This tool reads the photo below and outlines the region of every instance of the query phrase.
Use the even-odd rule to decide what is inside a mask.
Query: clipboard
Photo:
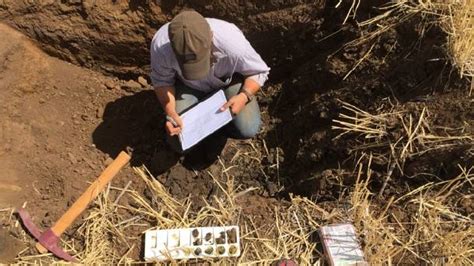
[[[230,122],[233,118],[229,108],[224,111],[220,111],[220,108],[228,101],[223,90],[219,90],[202,101],[191,107],[181,114],[180,115],[184,125],[182,132],[179,134],[179,138],[181,145],[183,151],[187,150],[195,145],[205,138]]]

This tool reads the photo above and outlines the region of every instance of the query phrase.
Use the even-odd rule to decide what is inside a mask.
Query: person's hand
[[[233,115],[237,115],[245,106],[248,100],[247,96],[245,94],[241,93],[238,94],[230,98],[220,109],[221,112],[227,110],[227,108],[230,108],[231,112]]]
[[[176,122],[176,125],[175,125],[170,121],[167,120],[165,124],[165,126],[167,133],[171,136],[177,135],[182,132],[183,126],[183,122],[179,115],[176,113],[172,113],[174,114],[168,114],[168,116]]]

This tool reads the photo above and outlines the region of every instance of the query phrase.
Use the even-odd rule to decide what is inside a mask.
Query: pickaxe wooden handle
[[[120,170],[124,166],[129,162],[130,156],[126,153],[122,151],[118,156],[101,174],[96,181],[93,182],[88,188],[74,203],[50,229],[58,238],[74,221],[87,207],[91,201],[93,201],[111,180]],[[40,253],[45,253],[49,251],[38,242],[36,245],[36,247]]]

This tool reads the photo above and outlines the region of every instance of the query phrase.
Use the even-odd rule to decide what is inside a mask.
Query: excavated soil
[[[26,206],[36,223],[43,227],[50,227],[122,149],[132,153],[131,165],[124,168],[112,183],[117,187],[123,187],[131,180],[133,190],[142,191],[144,186],[131,167],[144,164],[177,198],[194,197],[199,208],[199,199],[212,197],[216,190],[210,175],[218,176],[222,164],[230,168],[229,172],[243,188],[252,187],[260,189],[242,203],[245,214],[259,216],[262,223],[269,220],[261,208],[283,203],[290,193],[307,196],[319,202],[336,200],[341,190],[355,181],[351,175],[345,176],[344,184],[334,182],[334,176],[353,169],[354,161],[349,159],[350,138],[334,141],[335,132],[331,128],[331,121],[342,111],[340,100],[348,102],[370,112],[386,108],[392,102],[418,110],[426,106],[435,118],[436,124],[454,128],[464,127],[464,134],[473,134],[474,103],[468,95],[469,82],[456,74],[445,59],[444,44],[446,36],[436,27],[427,28],[421,39],[416,17],[384,34],[375,42],[367,42],[355,47],[344,45],[362,34],[354,22],[341,25],[346,13],[344,7],[337,9],[324,1],[246,1],[189,1],[188,7],[193,7],[206,16],[221,18],[236,23],[272,68],[270,80],[259,96],[264,122],[263,130],[255,139],[246,141],[227,140],[219,161],[202,160],[223,148],[218,135],[204,142],[195,152],[183,159],[174,155],[165,144],[163,127],[164,117],[152,90],[139,76],[148,78],[148,45],[155,31],[184,7],[181,1],[112,1],[103,5],[92,1],[43,1],[36,3],[2,0],[0,4],[0,17],[5,24],[0,24],[0,174],[0,208]],[[430,153],[407,163],[408,175],[424,172],[428,174],[415,181],[402,177],[390,183],[384,195],[388,196],[406,191],[406,182],[421,184],[434,175],[445,179],[457,174],[456,164],[473,165],[472,143],[458,149],[444,150],[439,154]],[[358,10],[363,18],[377,15],[377,10],[364,1]],[[372,54],[347,77],[343,78],[370,49]],[[371,185],[376,189],[382,185],[376,181]],[[215,151],[211,147],[221,147]]]

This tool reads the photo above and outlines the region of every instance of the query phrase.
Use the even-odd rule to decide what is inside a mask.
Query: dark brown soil
[[[297,65],[296,57],[302,58],[308,55],[308,51],[300,50],[295,53],[295,41],[309,39],[302,42],[298,48],[305,48],[304,42],[310,43],[313,37],[322,36],[320,32],[313,36],[322,22],[321,11],[325,5],[324,1],[295,0],[285,1],[248,1],[244,4],[237,0],[224,1],[196,0],[187,2],[170,0],[156,2],[140,0],[99,2],[93,1],[68,1],[30,3],[26,2],[4,1],[0,2],[0,17],[21,30],[31,37],[38,40],[44,50],[60,58],[84,66],[111,73],[122,78],[148,74],[149,54],[148,49],[150,41],[157,29],[184,8],[194,8],[206,16],[222,18],[239,25],[263,56],[273,65],[283,66],[287,70]],[[311,51],[312,55],[317,51]]]
[[[228,243],[231,243],[232,244],[237,242],[237,233],[235,229],[230,229],[232,230],[227,230],[226,234],[227,234]]]
[[[258,97],[265,125],[257,138],[248,141],[222,140],[218,133],[206,141],[186,158],[179,158],[165,145],[163,128],[164,116],[151,88],[129,81],[148,74],[148,44],[157,29],[183,8],[182,1],[147,1],[133,0],[96,4],[92,1],[57,1],[51,4],[30,4],[26,2],[0,1],[0,19],[32,38],[34,42],[7,26],[0,24],[0,175],[0,208],[21,206],[25,202],[36,223],[44,228],[51,226],[122,149],[132,153],[131,166],[146,165],[176,198],[192,197],[198,208],[202,198],[210,199],[218,190],[210,175],[219,178],[222,165],[213,155],[220,153],[221,162],[227,167],[234,166],[228,172],[242,188],[257,187],[259,191],[239,201],[244,214],[254,217],[257,224],[271,223],[272,205],[285,204],[289,193],[307,196],[319,202],[336,201],[341,192],[355,182],[351,174],[355,163],[349,151],[352,138],[332,139],[337,133],[331,130],[331,122],[342,110],[339,100],[346,101],[372,113],[395,103],[414,111],[428,106],[437,125],[463,129],[464,134],[473,134],[474,104],[472,98],[467,97],[469,81],[459,77],[445,59],[444,45],[446,36],[436,27],[427,28],[421,36],[416,17],[372,41],[353,47],[345,44],[363,34],[353,20],[342,26],[346,8],[334,9],[333,4],[322,1],[246,1],[188,1],[190,6],[209,16],[229,20],[241,27],[257,50],[272,67],[271,79]],[[472,142],[462,146],[426,154],[407,162],[405,175],[396,174],[388,185],[385,196],[396,195],[431,180],[433,174],[443,179],[457,175],[457,165],[473,166]],[[127,165],[113,181],[114,186],[123,187],[131,180],[131,188],[148,195],[131,167]],[[363,1],[359,11],[361,17],[372,17],[378,13],[372,1]],[[365,60],[345,79],[346,75],[372,47],[371,56]],[[79,237],[73,234],[80,223],[80,217],[66,235],[66,239]],[[473,204],[460,205],[460,212],[469,213]],[[373,190],[378,191],[382,181],[373,181]],[[383,166],[374,166],[374,172],[384,172]],[[415,179],[408,177],[419,173],[426,173]],[[403,210],[397,210],[397,216],[403,217]],[[335,178],[343,176],[342,184]],[[135,250],[137,260],[141,250]],[[54,57],[48,56],[38,46]]]

